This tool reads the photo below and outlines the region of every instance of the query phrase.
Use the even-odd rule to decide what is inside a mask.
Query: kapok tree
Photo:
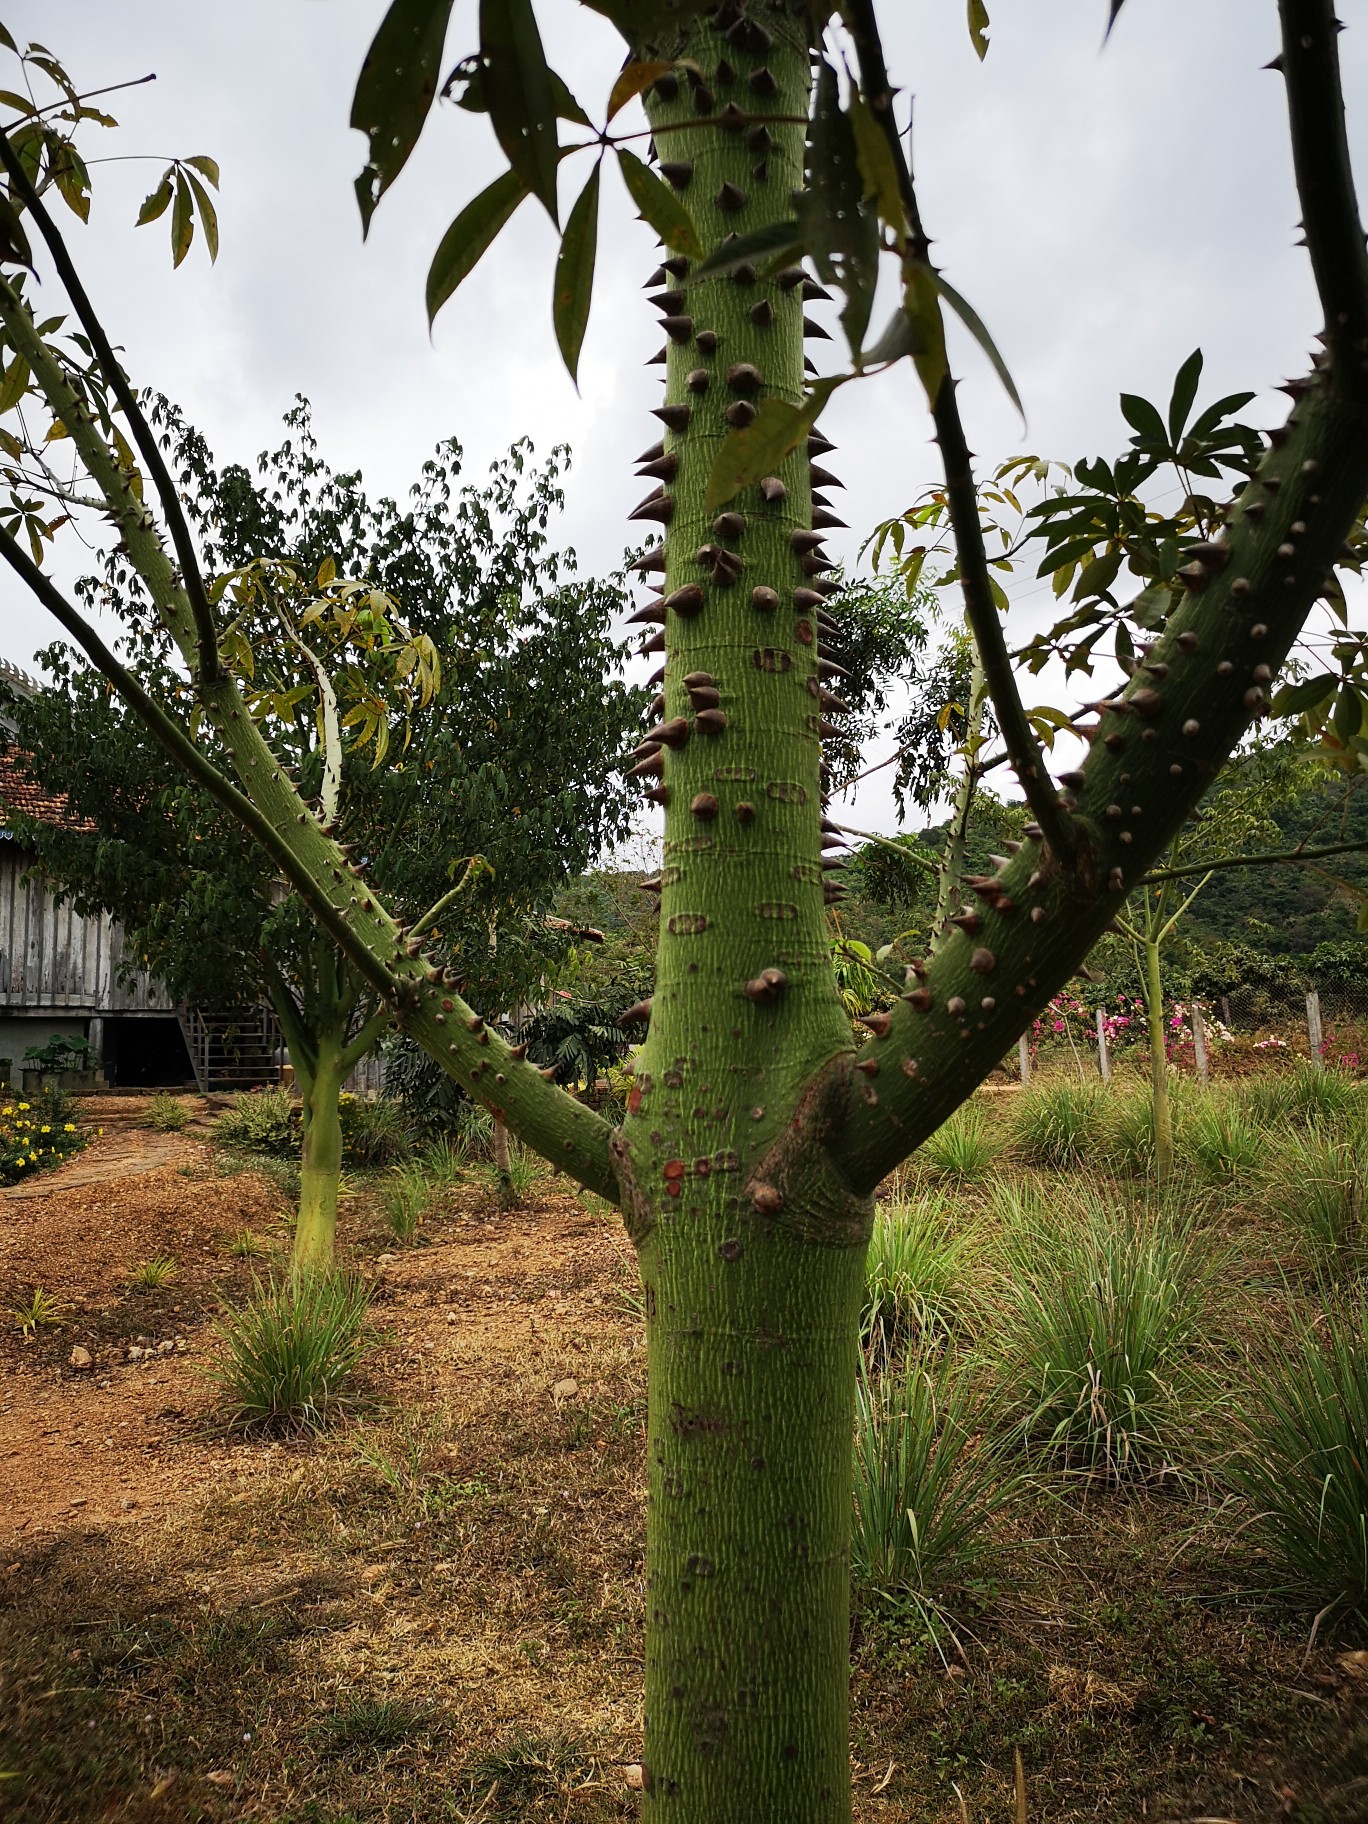
[[[955,296],[931,266],[870,0],[843,6],[849,90],[821,48],[828,11],[796,0],[596,0],[623,30],[631,52],[613,99],[644,90],[665,182],[604,129],[585,138],[592,156],[617,155],[639,208],[666,237],[668,263],[655,298],[666,333],[662,448],[645,459],[659,488],[638,512],[666,534],[642,565],[657,580],[662,701],[635,768],[666,815],[656,985],[626,1120],[617,1129],[554,1086],[487,1027],[301,799],[249,713],[163,459],[36,184],[44,175],[0,139],[9,185],[0,323],[31,388],[26,435],[59,418],[181,655],[200,716],[213,725],[236,779],[210,765],[169,708],[148,697],[13,536],[0,533],[1,553],[183,765],[234,810],[414,1037],[531,1147],[621,1209],[644,1279],[649,1370],[645,1816],[688,1824],[833,1824],[849,1815],[847,1676],[851,1433],[858,1310],[875,1187],[971,1092],[1085,955],[1258,713],[1368,491],[1368,257],[1351,184],[1332,11],[1326,0],[1280,0],[1284,72],[1307,243],[1325,317],[1322,349],[1218,536],[1193,542],[1181,567],[1185,594],[1102,714],[1085,764],[1052,782],[1020,700],[986,570],[971,465],[941,336],[941,303]],[[802,253],[844,293],[843,321],[860,371],[910,355],[926,383],[959,550],[966,608],[997,724],[1033,818],[1021,847],[992,874],[967,878],[972,908],[857,1047],[836,994],[826,927],[822,760],[839,628],[810,466],[828,447],[810,428],[834,378],[804,392]],[[557,213],[558,117],[588,118],[547,69],[528,0],[483,0],[473,100],[487,108],[511,168],[446,234],[430,293],[439,301],[527,193]],[[366,204],[403,164],[439,84],[449,0],[396,0],[357,92],[357,119],[373,131]],[[568,217],[556,282],[556,320],[573,356],[587,311],[598,188],[593,176]],[[34,320],[19,269],[32,228],[91,349],[80,363]],[[902,302],[887,332],[865,349],[873,270],[883,243],[898,266]]]

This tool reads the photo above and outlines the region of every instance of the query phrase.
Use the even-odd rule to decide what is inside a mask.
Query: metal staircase
[[[276,1055],[284,1044],[276,1015],[267,1007],[207,1012],[195,1007],[180,1006],[177,1015],[201,1095],[244,1090],[279,1082],[281,1073]]]

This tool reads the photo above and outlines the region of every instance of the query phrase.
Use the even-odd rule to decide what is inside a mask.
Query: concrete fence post
[[[1106,1021],[1105,1010],[1099,1007],[1096,1012],[1096,1028],[1099,1068],[1103,1083],[1110,1083],[1112,1072],[1106,1034]]]
[[[1027,1035],[1023,1034],[1020,1039],[1018,1049],[1020,1077],[1023,1086],[1029,1084],[1031,1072],[1030,1051]]]
[[[1200,1006],[1194,998],[1191,1004],[1191,1021],[1196,1069],[1199,1081],[1206,1084],[1210,1078],[1209,1057],[1205,1024]]]
[[[1322,1047],[1323,1041],[1322,1019],[1318,992],[1313,988],[1307,995],[1306,1000],[1307,1024],[1311,1061],[1314,1067],[1319,1068],[1323,1065]]]

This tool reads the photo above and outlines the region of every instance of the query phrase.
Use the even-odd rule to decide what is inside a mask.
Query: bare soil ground
[[[503,1824],[510,1820],[588,1824],[638,1815],[629,1771],[640,1758],[644,1358],[633,1271],[612,1214],[543,1178],[522,1211],[502,1216],[476,1181],[454,1193],[423,1246],[392,1253],[363,1193],[342,1220],[349,1257],[380,1278],[369,1412],[317,1443],[230,1442],[212,1421],[213,1317],[265,1264],[228,1252],[242,1228],[283,1239],[286,1214],[275,1187],[251,1171],[228,1176],[202,1139],[122,1130],[19,1196],[0,1194],[0,1815],[16,1824],[268,1820],[276,1824]],[[1088,1498],[1053,1491],[1013,1520],[1003,1580],[980,1591],[970,1631],[945,1663],[906,1620],[865,1616],[854,1636],[854,1773],[859,1824],[1008,1824],[1014,1747],[1024,1752],[1032,1820],[1362,1824],[1368,1806],[1368,1644],[1327,1632],[1308,1650],[1308,1622],[1250,1593],[1260,1574],[1217,1513],[1189,1494]],[[26,1343],[9,1313],[39,1284],[63,1301],[64,1319]],[[176,1277],[161,1290],[138,1291],[131,1271],[155,1254],[174,1257]]]

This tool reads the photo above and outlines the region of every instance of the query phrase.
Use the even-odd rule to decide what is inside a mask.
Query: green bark
[[[775,469],[782,489],[747,488],[719,524],[703,505],[712,455],[751,398],[801,393],[801,294],[771,276],[710,279],[667,305],[668,456],[660,517],[669,521],[663,727],[656,752],[667,819],[655,1009],[621,1133],[542,1080],[423,957],[296,792],[249,717],[234,680],[200,661],[203,628],[144,508],[11,289],[0,286],[0,316],[105,499],[112,521],[179,646],[250,804],[213,773],[61,599],[63,622],[186,768],[250,826],[362,977],[451,1075],[553,1163],[620,1205],[641,1254],[651,1380],[645,1817],[685,1824],[840,1824],[850,1816],[846,1720],[847,1540],[855,1325],[873,1189],[975,1088],[1109,925],[1258,713],[1368,489],[1368,262],[1350,188],[1330,9],[1311,0],[1283,0],[1283,61],[1291,85],[1298,184],[1326,323],[1326,357],[1230,515],[1226,531],[1184,566],[1190,588],[1135,677],[1103,713],[1097,742],[1060,808],[1027,739],[1008,743],[1041,827],[991,880],[965,880],[976,905],[858,1057],[839,1004],[827,946],[819,827],[821,704],[811,555],[792,539],[810,525],[809,473],[801,449]],[[785,218],[800,182],[808,87],[807,8],[777,0],[763,11],[730,5],[637,52],[690,59],[647,102],[662,159],[692,167],[678,177],[706,245]],[[948,381],[937,393],[937,423],[952,501],[972,501],[972,476]],[[1023,719],[995,624],[990,680],[999,723],[1020,735]],[[872,57],[867,3],[847,8],[862,62]],[[869,104],[897,137],[886,85]],[[7,534],[0,550],[22,576],[28,561]],[[89,333],[89,303],[66,281]]]
[[[655,997],[619,1152],[626,1218],[638,1244],[646,1294],[649,1367],[645,1816],[706,1824],[835,1824],[849,1816],[847,1700],[851,1446],[857,1319],[871,1209],[824,1167],[820,1145],[844,1092],[828,1067],[853,1048],[831,965],[820,854],[822,802],[817,598],[801,535],[812,525],[808,456],[802,447],[775,467],[782,489],[750,485],[719,516],[705,506],[706,478],[721,443],[759,397],[802,397],[803,286],[744,273],[696,282],[668,304],[667,406],[689,407],[688,422],[666,433],[668,499],[663,740],[664,856]],[[674,48],[697,65],[704,89],[667,82],[647,99],[661,159],[691,166],[682,190],[706,246],[785,217],[801,174],[810,67],[803,18],[766,10],[767,49],[727,43],[702,24]],[[732,129],[698,122],[731,106],[746,117]]]
[[[303,1100],[299,1202],[292,1261],[297,1271],[329,1266],[333,1263],[343,1146],[339,1102],[347,1067],[344,1062],[344,1033],[334,1030],[316,1034],[313,1067],[302,1072],[296,1063],[296,1074]]]
[[[1147,1014],[1152,1102],[1152,1124],[1154,1137],[1156,1178],[1160,1184],[1166,1183],[1171,1175],[1173,1164],[1173,1133],[1163,1009],[1160,945],[1159,938],[1148,936],[1143,941],[1143,980]]]

